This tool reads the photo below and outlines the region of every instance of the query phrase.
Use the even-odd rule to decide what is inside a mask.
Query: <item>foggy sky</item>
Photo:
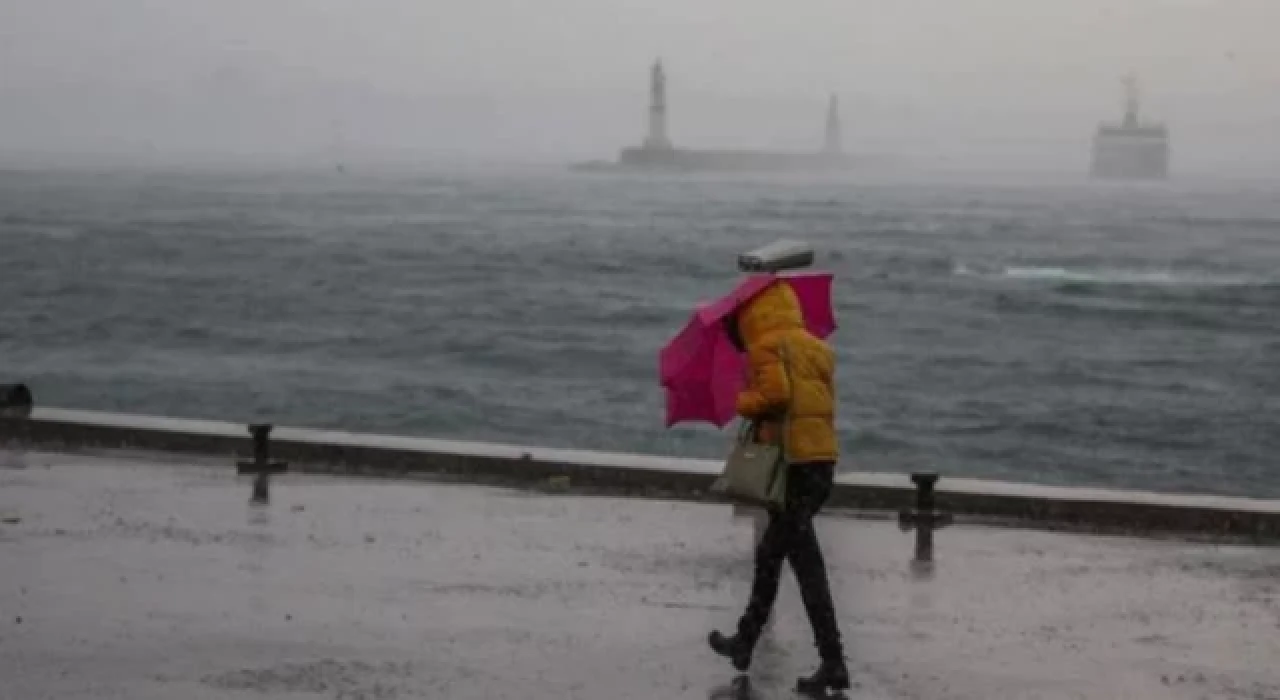
[[[292,159],[444,154],[520,159],[608,158],[642,137],[648,64],[660,55],[668,67],[672,136],[680,146],[817,147],[827,93],[840,93],[849,151],[900,155],[921,163],[1032,164],[1068,172],[1083,169],[1092,127],[1119,114],[1119,76],[1134,70],[1143,81],[1147,114],[1168,122],[1173,132],[1176,169],[1280,170],[1280,41],[1280,0],[738,0],[18,0],[0,0],[0,153],[127,154],[164,160],[216,156]]]

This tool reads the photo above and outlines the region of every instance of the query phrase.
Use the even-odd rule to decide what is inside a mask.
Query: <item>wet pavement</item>
[[[707,630],[731,627],[747,592],[752,523],[726,506],[533,494],[463,485],[288,475],[273,480],[273,502],[265,508],[248,505],[249,483],[226,460],[162,464],[154,457],[78,457],[32,453],[0,455],[0,698],[185,698],[331,698],[337,700],[419,698],[731,698],[732,670],[704,647]],[[912,537],[886,522],[824,517],[819,523],[854,675],[859,683],[850,698],[974,699],[1155,698],[1273,699],[1280,693],[1280,550],[954,526],[938,533],[938,562],[930,575],[910,567]],[[786,574],[774,625],[758,653],[750,697],[792,697],[790,685],[817,661],[793,580]]]

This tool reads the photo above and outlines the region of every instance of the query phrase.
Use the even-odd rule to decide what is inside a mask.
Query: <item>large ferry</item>
[[[1094,178],[1113,179],[1161,180],[1168,178],[1169,164],[1169,134],[1166,126],[1158,122],[1144,122],[1140,117],[1138,86],[1135,78],[1129,76],[1124,80],[1125,104],[1123,120],[1119,123],[1102,123],[1097,129],[1093,142],[1091,174]]]

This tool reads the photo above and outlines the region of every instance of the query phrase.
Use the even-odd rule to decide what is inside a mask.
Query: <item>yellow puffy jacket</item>
[[[835,357],[830,347],[806,329],[798,299],[789,284],[779,280],[751,299],[737,314],[737,328],[748,354],[748,385],[737,397],[737,411],[743,418],[760,421],[760,442],[776,441],[782,423],[781,416],[790,408],[790,427],[784,441],[787,459],[794,462],[838,461],[839,449],[834,426],[835,403],[834,380]],[[782,362],[785,351],[787,366]]]

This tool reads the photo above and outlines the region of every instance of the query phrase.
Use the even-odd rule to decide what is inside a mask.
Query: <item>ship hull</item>
[[[1163,180],[1169,177],[1169,147],[1168,136],[1163,129],[1145,128],[1102,127],[1094,137],[1091,171],[1092,177],[1100,179],[1142,180]]]

